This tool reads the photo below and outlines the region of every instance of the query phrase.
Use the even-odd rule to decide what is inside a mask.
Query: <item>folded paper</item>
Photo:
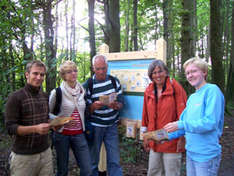
[[[73,117],[57,117],[51,121],[50,122],[50,126],[55,127],[56,126],[60,126],[65,124],[71,121],[72,119],[73,121]]]
[[[101,101],[104,105],[108,105],[115,101],[117,97],[117,93],[112,93],[108,95],[104,95],[99,97],[99,101]]]
[[[154,131],[152,131],[144,133],[143,134],[143,139],[146,140],[152,139],[156,141],[168,140],[168,134],[166,130],[162,129]]]

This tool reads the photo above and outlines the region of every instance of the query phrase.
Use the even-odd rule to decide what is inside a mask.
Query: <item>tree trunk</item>
[[[106,26],[106,32],[107,32],[105,37],[109,46],[109,51],[112,52],[119,52],[120,50],[120,27],[119,10],[119,1],[115,0],[105,0],[104,5],[105,16]]]
[[[55,26],[54,30],[55,28],[54,42],[54,54],[56,57],[57,53],[58,39],[58,3],[56,3],[55,16]]]
[[[182,61],[181,65],[183,65],[186,60],[190,58],[195,56],[194,47],[194,40],[195,40],[193,32],[196,28],[196,26],[194,24],[194,15],[195,17],[194,8],[194,0],[183,0],[183,4],[182,2],[183,7],[182,22],[182,31],[181,38],[182,36],[181,45],[181,57]]]
[[[196,14],[194,11],[195,7],[193,6],[195,5],[194,0],[183,0],[182,4],[183,8],[182,20],[181,35],[181,64],[179,68],[179,76],[181,84],[183,85],[188,92],[192,91],[190,90],[191,88],[185,78],[185,76],[182,70],[182,66],[186,60],[187,60],[195,56],[194,47],[194,39],[195,41],[194,35],[195,37],[194,32],[196,28],[194,21],[195,16]]]
[[[75,59],[76,53],[75,42],[76,44],[76,29],[75,31],[76,27],[75,22],[76,11],[75,6],[76,8],[76,0],[73,0],[72,4],[72,8],[71,23],[71,28],[70,43],[70,57],[73,61]]]
[[[231,33],[230,29],[231,29],[230,17],[232,14],[230,13],[232,13],[231,3],[229,0],[226,0],[226,4],[224,8],[226,10],[223,10],[224,12],[221,18],[221,19],[225,19],[223,21],[222,27],[223,25],[223,50],[222,48],[224,58],[226,58],[224,64],[224,75],[228,75],[229,69],[230,58],[230,53]]]
[[[130,9],[129,11],[130,7],[130,0],[128,0],[127,7],[125,10],[125,29],[126,27],[125,32],[125,40],[124,38],[125,44],[125,48],[124,46],[125,49],[123,50],[128,51],[129,51],[129,13]]]
[[[223,3],[219,0],[211,0],[210,3],[210,47],[212,66],[212,78],[213,82],[217,84],[221,89],[223,92],[224,90],[225,81],[224,76],[224,71],[222,61],[223,56],[222,53],[222,30],[221,21],[220,10],[222,6],[221,3]]]
[[[47,3],[44,3],[42,7],[43,9],[43,26],[45,38],[45,44],[46,60],[48,68],[47,74],[46,79],[46,91],[49,92],[54,88],[56,87],[56,67],[54,67],[54,64],[53,64],[56,57],[54,48],[53,44],[54,36],[54,32],[52,19],[52,15],[51,13],[52,9],[51,5],[51,1],[47,1]]]
[[[156,48],[156,44],[158,37],[158,30],[160,29],[158,29],[160,25],[159,24],[159,20],[157,15],[158,11],[156,3],[155,6],[155,13],[154,11],[155,15],[155,19],[154,34],[154,38],[155,42],[154,40],[155,46],[155,50]]]
[[[232,1],[232,21],[231,32],[232,30],[231,35],[231,51],[230,64],[228,77],[228,81],[226,89],[226,102],[229,103],[227,102],[232,102],[233,105],[234,103],[234,94],[233,90],[234,86],[234,1]]]
[[[163,33],[164,38],[167,43],[166,58],[167,66],[171,71],[171,63],[173,63],[172,57],[173,55],[173,31],[172,33],[173,25],[173,19],[171,11],[171,6],[172,8],[173,1],[169,0],[164,0],[163,3],[163,18],[164,18],[163,22],[164,30],[164,35]]]
[[[94,55],[95,57],[96,53],[96,49],[95,36],[94,21],[94,12],[95,0],[88,0],[88,4],[89,20],[89,37],[90,53],[90,62],[91,64],[90,69],[92,73],[92,59]]]
[[[68,4],[67,0],[65,0],[65,19],[66,33],[66,49],[67,47],[66,52],[66,59],[69,59],[69,52],[68,54],[69,49],[68,51],[69,45],[69,39],[68,30],[69,32],[68,28],[69,30],[68,23]]]
[[[137,40],[138,34],[138,30],[137,32],[138,27],[137,12],[138,0],[133,0],[133,39],[134,47],[134,51],[138,51],[138,44]]]

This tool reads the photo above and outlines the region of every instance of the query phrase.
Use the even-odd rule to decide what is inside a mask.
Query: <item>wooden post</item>
[[[109,46],[108,45],[104,43],[104,44],[101,45],[98,50],[98,54],[110,53],[109,52]]]

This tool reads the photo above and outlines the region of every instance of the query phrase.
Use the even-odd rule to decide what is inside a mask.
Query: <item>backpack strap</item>
[[[173,96],[175,103],[175,109],[176,113],[175,111],[176,115],[176,119],[177,117],[177,109],[176,96],[175,87],[174,86],[173,79],[170,79],[170,82],[173,89]]]
[[[93,91],[93,81],[92,77],[90,78],[88,78],[88,88],[90,92],[90,95],[92,95]]]
[[[60,111],[61,104],[62,100],[62,94],[61,87],[57,87],[59,88],[56,88],[56,100],[53,112],[54,115],[58,115]]]
[[[170,82],[173,89],[173,95],[175,99],[175,90],[173,82],[173,79],[170,79]]]

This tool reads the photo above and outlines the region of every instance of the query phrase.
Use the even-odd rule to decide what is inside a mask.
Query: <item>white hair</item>
[[[92,59],[92,63],[93,67],[96,60],[97,59],[100,57],[102,57],[107,65],[107,60],[106,56],[99,54],[100,55],[95,55]]]

